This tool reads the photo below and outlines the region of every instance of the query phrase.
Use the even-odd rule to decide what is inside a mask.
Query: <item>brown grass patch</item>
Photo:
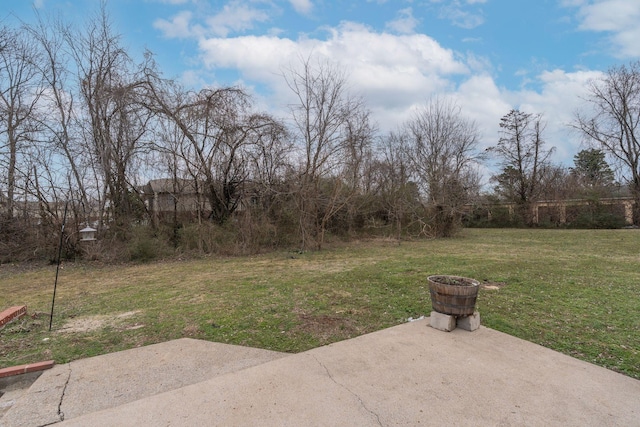
[[[355,322],[351,319],[339,316],[303,314],[298,314],[300,324],[294,328],[294,332],[299,331],[313,335],[322,342],[328,341],[331,337],[344,337],[351,336],[357,333],[359,329],[355,326]]]
[[[101,315],[83,316],[72,319],[65,323],[57,332],[62,333],[82,333],[96,331],[108,327],[112,327],[116,328],[121,327],[130,319],[140,313],[142,311],[139,310],[133,311],[109,315]],[[140,325],[128,326],[130,327],[125,326],[125,329],[136,329],[140,327]]]
[[[495,282],[484,279],[480,284],[481,289],[490,290],[498,290],[503,287],[507,284],[503,282]]]

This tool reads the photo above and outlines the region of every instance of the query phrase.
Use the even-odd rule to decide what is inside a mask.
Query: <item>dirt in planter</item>
[[[449,276],[436,276],[429,279],[435,282],[446,285],[463,286],[474,286],[474,282],[470,279],[460,278]]]

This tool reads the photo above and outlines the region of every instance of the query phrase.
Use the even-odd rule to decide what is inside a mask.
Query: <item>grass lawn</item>
[[[26,304],[30,315],[0,330],[0,367],[53,359],[58,363],[182,337],[189,337],[295,353],[395,325],[430,313],[431,307],[426,277],[431,274],[455,274],[499,284],[499,289],[481,289],[477,304],[484,325],[640,379],[640,230],[485,230],[469,229],[452,239],[395,243],[383,240],[356,242],[312,253],[281,252],[251,257],[226,258],[214,257],[184,261],[175,260],[141,265],[99,266],[88,263],[65,263],[60,271],[52,331],[48,328],[56,266],[0,266],[0,309]]]

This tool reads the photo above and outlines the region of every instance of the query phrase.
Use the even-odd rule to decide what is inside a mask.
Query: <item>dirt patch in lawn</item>
[[[349,337],[358,334],[358,329],[351,319],[338,316],[303,314],[299,314],[300,324],[293,330],[301,331],[312,335],[322,341],[325,341],[332,337]]]
[[[142,311],[138,310],[137,311],[133,311],[108,315],[98,315],[77,317],[69,320],[57,331],[61,333],[77,333],[90,332],[109,327],[121,329],[137,329],[144,326],[139,324],[131,324],[130,320]]]
[[[498,290],[503,287],[507,284],[503,282],[495,282],[485,279],[480,283],[480,287],[483,289],[490,290]]]

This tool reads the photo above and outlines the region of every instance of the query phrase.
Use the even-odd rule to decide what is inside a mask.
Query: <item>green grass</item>
[[[55,267],[0,266],[0,308],[26,304],[31,315],[0,330],[0,367],[33,362],[53,358],[57,363],[182,337],[189,337],[289,352],[298,352],[405,322],[407,318],[430,314],[431,308],[426,277],[431,274],[453,274],[506,284],[497,290],[481,289],[477,304],[484,325],[640,379],[640,230],[485,230],[469,229],[452,239],[409,242],[365,241],[310,253],[282,252],[252,257],[212,258],[139,265],[97,266],[90,264],[65,264],[60,272],[52,332],[48,331]],[[78,325],[85,331],[64,331],[70,325]]]

